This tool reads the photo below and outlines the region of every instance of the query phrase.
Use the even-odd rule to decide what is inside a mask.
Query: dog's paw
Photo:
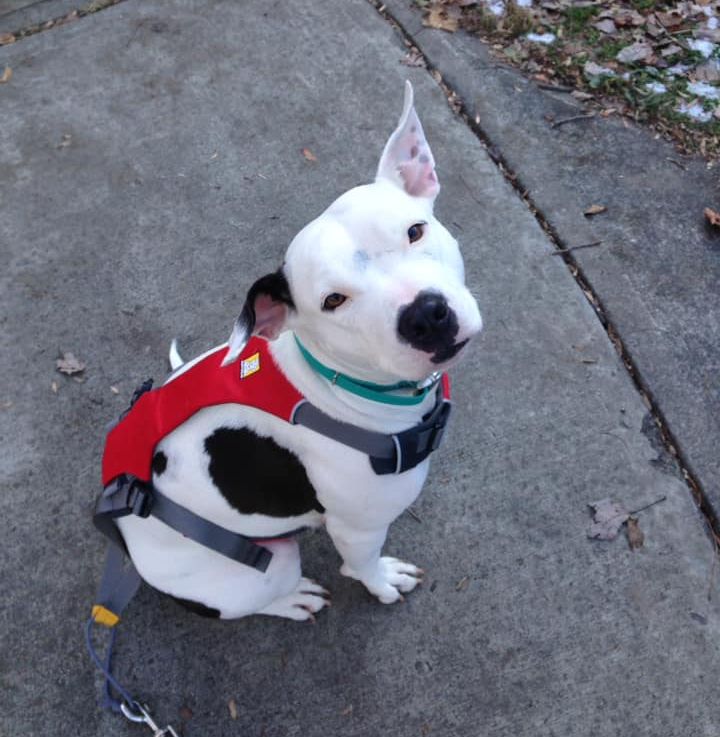
[[[306,578],[301,578],[299,584],[291,594],[277,599],[258,613],[289,618],[298,621],[315,621],[314,614],[330,604],[328,591],[318,584]]]
[[[388,604],[403,600],[402,594],[410,592],[422,581],[424,573],[421,569],[414,565],[392,557],[380,557],[377,568],[373,575],[365,577],[359,577],[345,566],[341,570],[341,574],[360,579],[368,590],[383,603]]]

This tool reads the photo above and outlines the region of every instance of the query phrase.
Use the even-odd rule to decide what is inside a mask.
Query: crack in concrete
[[[25,26],[17,30],[0,34],[0,48],[37,34],[72,22],[86,16],[91,15],[123,2],[125,0],[94,0],[84,5],[74,9],[62,15]]]
[[[653,395],[611,321],[603,304],[572,254],[571,250],[533,201],[519,177],[507,163],[499,150],[477,120],[472,118],[464,102],[455,90],[445,82],[439,69],[433,65],[416,40],[379,0],[367,0],[375,9],[399,34],[404,45],[415,55],[423,60],[428,71],[446,95],[450,107],[473,132],[501,173],[525,203],[555,248],[554,255],[560,256],[593,309],[627,371],[649,414],[649,420],[654,426],[654,435],[663,446],[662,460],[666,471],[668,463],[673,462],[686,485],[704,520],[707,531],[720,557],[720,520],[715,513],[701,484],[691,469],[690,462],[680,447]],[[648,436],[649,427],[643,422],[643,432]]]

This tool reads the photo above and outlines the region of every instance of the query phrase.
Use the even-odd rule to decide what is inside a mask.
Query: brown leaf
[[[11,33],[4,33],[0,35],[0,45],[5,45],[13,43],[16,41],[15,35]]]
[[[407,53],[403,59],[401,59],[401,63],[409,67],[417,67],[424,68],[426,67],[426,63],[422,55],[418,49],[413,48]]]
[[[313,154],[311,150],[307,148],[303,148],[302,153],[306,160],[310,162],[314,162],[317,161],[317,157]]]
[[[353,705],[351,704],[344,709],[340,712],[341,717],[342,716],[350,716],[353,712]]]
[[[238,712],[236,703],[234,699],[230,699],[228,702],[228,707],[230,714],[231,720],[237,720],[238,716]]]
[[[644,540],[644,534],[640,528],[639,525],[638,519],[634,517],[629,517],[627,521],[626,531],[629,547],[634,550],[643,546]]]
[[[620,528],[628,518],[629,514],[621,504],[613,501],[609,497],[596,502],[588,504],[594,511],[593,521],[590,526],[588,532],[588,537],[595,539],[606,540],[612,540],[617,536]]]
[[[605,34],[609,35],[613,35],[617,33],[617,28],[613,20],[609,18],[598,21],[593,24],[595,28]]]
[[[73,375],[82,373],[86,369],[86,364],[75,357],[73,353],[69,352],[65,352],[62,357],[56,360],[56,367],[59,372],[72,376]]]
[[[720,227],[720,213],[710,208],[705,208],[704,213],[705,217],[711,225],[716,227]]]
[[[12,70],[10,66],[6,66],[3,72],[0,76],[0,83],[6,83],[11,80],[12,74]]]
[[[605,212],[607,209],[607,207],[603,205],[593,204],[583,212],[584,216],[589,217]]]
[[[429,10],[422,22],[424,26],[446,31],[451,33],[458,30],[458,19],[449,15],[446,8],[434,4]]]

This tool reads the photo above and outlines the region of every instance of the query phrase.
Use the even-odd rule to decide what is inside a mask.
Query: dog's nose
[[[399,312],[397,330],[400,338],[416,349],[431,353],[435,353],[439,349],[452,345],[459,329],[457,317],[442,294],[432,291],[421,291],[411,303],[402,307]]]

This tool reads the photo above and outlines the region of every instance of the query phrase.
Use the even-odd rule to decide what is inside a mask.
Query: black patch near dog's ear
[[[229,340],[228,351],[221,365],[227,365],[237,359],[252,335],[257,335],[272,341],[283,331],[289,310],[295,307],[290,291],[288,282],[281,266],[277,271],[259,278],[251,287],[240,315],[236,321]]]

